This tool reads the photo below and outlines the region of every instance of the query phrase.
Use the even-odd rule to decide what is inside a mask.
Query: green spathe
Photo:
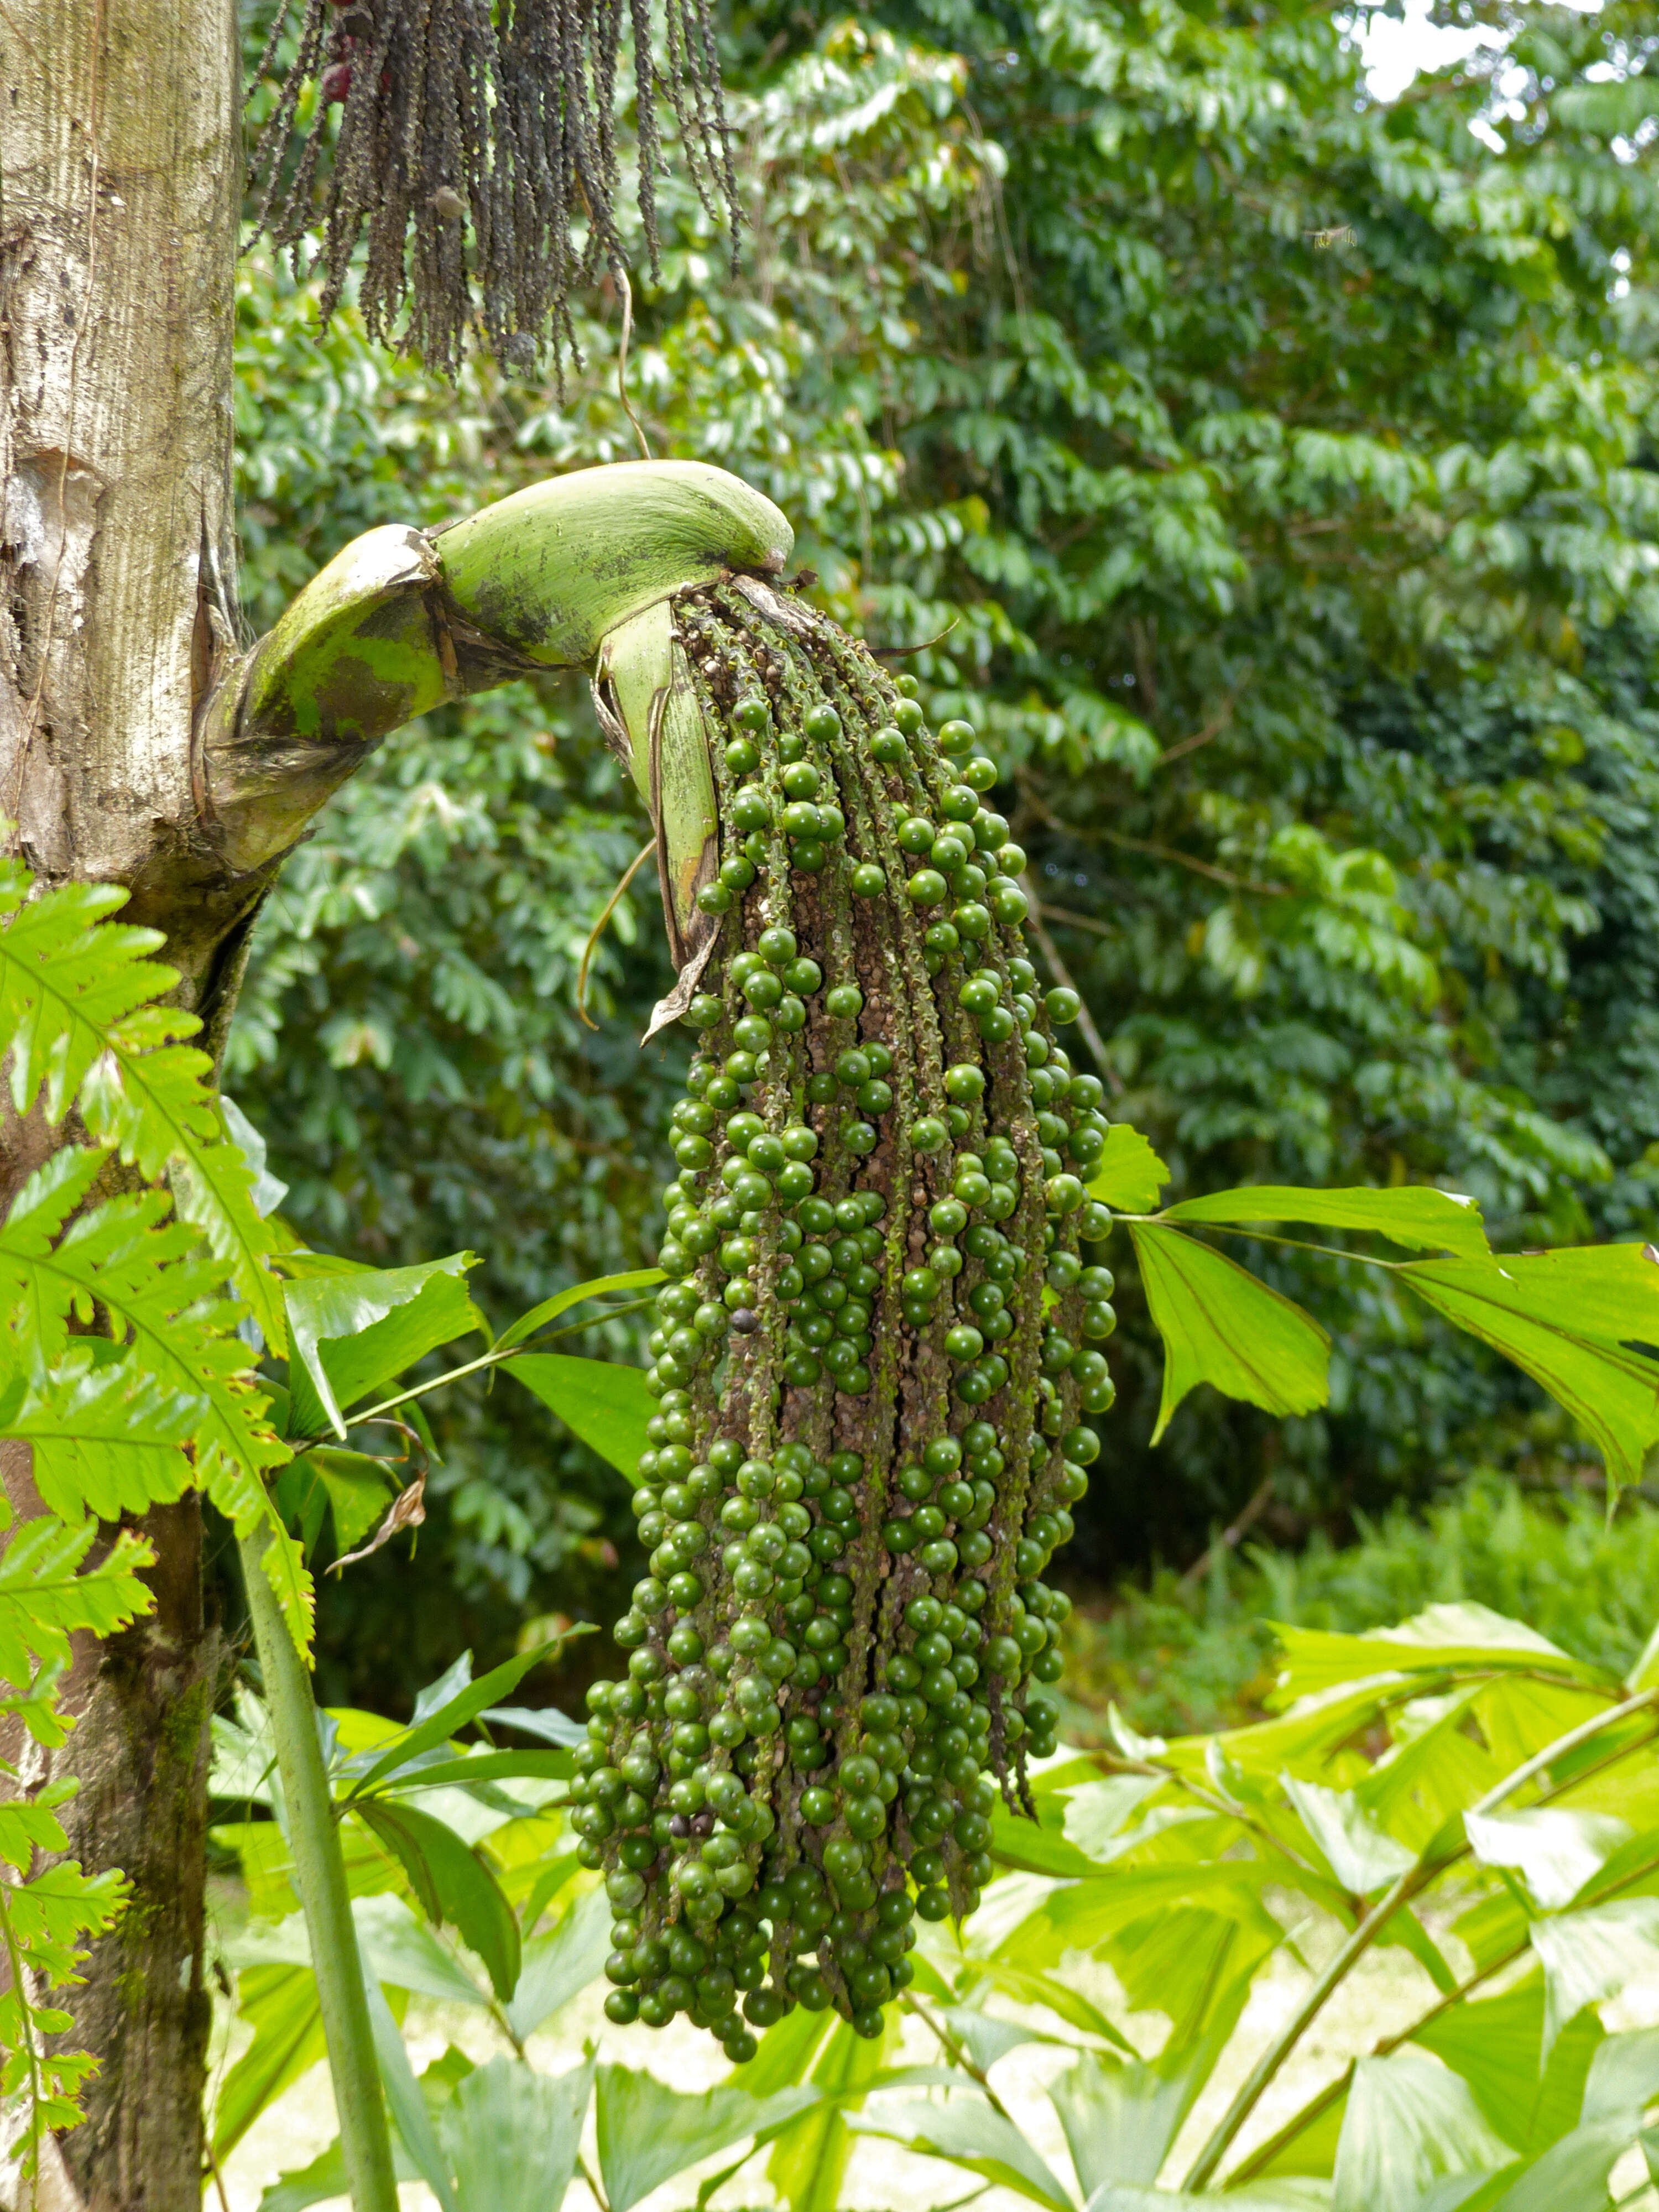
[[[203,717],[197,799],[223,856],[246,870],[270,863],[292,846],[324,798],[392,731],[435,706],[535,670],[591,664],[612,634],[684,591],[734,573],[779,576],[793,550],[793,529],[774,503],[728,472],[700,462],[614,463],[544,480],[433,534],[386,524],[351,542],[306,585],[264,638],[216,686]],[[690,888],[667,903],[680,954],[707,831],[693,831],[712,811],[712,787],[701,746],[701,724],[683,667],[648,687],[612,737],[654,809],[663,703],[681,690],[690,710],[670,715],[672,820],[664,825],[665,891],[670,852]],[[651,635],[653,665],[682,654],[658,624]]]
[[[726,471],[698,462],[641,461],[592,468],[526,488],[439,535],[434,541],[445,585],[459,610],[501,643],[544,665],[575,665],[592,659],[607,632],[675,590],[709,580],[732,568],[781,575],[793,547],[792,526],[772,501]]]

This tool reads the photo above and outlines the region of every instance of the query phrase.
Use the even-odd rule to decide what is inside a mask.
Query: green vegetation
[[[667,462],[527,486],[632,451],[613,298],[590,293],[563,389],[473,364],[453,392],[385,359],[348,318],[313,331],[315,291],[255,254],[240,309],[251,603],[276,626],[202,718],[200,744],[326,731],[330,782],[416,703],[431,711],[348,792],[267,904],[228,1064],[252,1121],[222,1109],[158,933],[112,922],[123,890],[0,879],[0,1027],[14,1110],[61,1138],[0,1224],[0,1428],[31,1447],[40,1517],[3,1528],[0,1645],[10,1724],[56,1751],[71,1632],[113,1635],[149,1610],[151,1547],[128,1532],[89,1565],[92,1527],[202,1492],[234,1534],[252,1638],[212,1783],[253,1919],[234,1991],[251,2039],[217,2089],[216,2156],[321,2055],[333,2069],[342,2140],[267,2193],[265,2212],[338,2198],[382,2212],[417,2178],[447,2212],[559,2203],[578,2170],[612,2212],[708,2157],[760,2153],[791,2212],[826,2212],[861,2132],[1066,2212],[1235,2198],[1272,2212],[1608,2212],[1614,2166],[1658,2173],[1656,2039],[1601,2019],[1659,1959],[1659,1657],[1644,1465],[1659,1439],[1655,814],[1653,668],[1659,621],[1652,253],[1658,40],[1635,8],[1528,11],[1496,60],[1385,108],[1364,98],[1349,29],[1284,0],[1271,17],[928,0],[848,21],[740,9],[729,31],[753,278],[721,277],[708,194],[663,179],[660,269],[634,331],[637,403]],[[89,2069],[55,1999],[127,1904],[120,1874],[38,1863],[68,1839],[27,1753],[0,1809],[1,2090],[26,2170],[79,2114]],[[709,2028],[743,2072],[694,2098],[630,2066],[539,2075],[527,2039],[602,1972],[616,2027]],[[1094,1471],[1081,1573],[1194,1549],[1196,1524],[1270,1491],[1316,1532],[1299,1556],[1252,1547],[1087,1619],[1050,1577]],[[1419,2014],[1268,2126],[1262,2101],[1339,1992],[1385,1946],[1423,1978]],[[714,461],[745,532],[599,609],[647,539],[615,536],[612,490],[707,483]],[[588,1685],[586,1723],[507,1699],[580,1629],[525,1626],[553,1604],[616,1620],[623,1680]],[[1072,2174],[1041,2158],[991,2078],[1036,2010],[1073,2059],[1048,2086]],[[413,2072],[399,2021],[415,1992],[476,2008],[495,2055]],[[374,523],[466,515],[357,587],[303,575]],[[313,803],[300,787],[214,820],[237,868],[283,850]],[[621,879],[643,832],[624,773],[653,815],[675,979]],[[1242,2024],[1268,1974],[1301,1982],[1265,2034]],[[936,2069],[897,2063],[907,2019],[935,2039]],[[435,704],[511,666],[490,701]],[[577,2155],[591,2103],[599,2183]]]
[[[990,798],[1029,853],[1045,927],[1102,1037],[1109,1111],[1149,1130],[1186,1195],[1237,1181],[1438,1182],[1480,1196],[1500,1247],[1650,1229],[1654,914],[1652,155],[1641,11],[1527,9],[1502,152],[1473,134],[1495,64],[1418,85],[1390,109],[1357,104],[1358,58],[1328,12],[1280,6],[1264,27],[1097,6],[1042,11],[742,16],[731,71],[757,227],[748,275],[730,285],[702,210],[666,186],[663,283],[639,290],[632,391],[655,448],[732,465],[789,512],[830,611],[881,647],[946,640],[908,661],[937,720],[988,688],[974,717],[1005,774]],[[572,1003],[582,944],[645,832],[575,696],[495,694],[401,738],[334,807],[265,911],[228,1080],[265,1128],[306,1232],[385,1265],[469,1245],[489,1255],[480,1296],[502,1313],[649,1249],[682,1047],[634,1048],[668,976],[638,878],[593,957],[591,1035]],[[1280,1497],[1304,1516],[1381,1506],[1477,1464],[1584,1463],[1571,1430],[1521,1383],[1337,1260],[1273,1256],[1269,1277],[1315,1307],[1337,1339],[1331,1408],[1278,1426],[1200,1391],[1149,1452],[1159,1360],[1133,1267],[1120,1273],[1115,1466],[1079,1522],[1078,1567],[1106,1581],[1155,1554],[1191,1556],[1273,1465]],[[243,271],[241,461],[255,617],[267,622],[313,563],[374,520],[445,518],[546,470],[634,453],[615,386],[616,305],[592,308],[566,395],[478,367],[452,392],[365,346],[348,320],[312,338],[308,301],[256,255]],[[514,1610],[603,1609],[604,1545],[627,1546],[616,1492],[574,1446],[554,1456],[496,1398],[448,1411],[417,1578],[494,1650]],[[402,1597],[368,1570],[324,1651],[330,1694],[432,1670],[442,1654],[407,1649]]]
[[[674,594],[685,649],[625,659],[640,617],[626,612],[598,647],[606,718],[624,746],[648,730],[653,794],[720,734],[718,811],[693,840],[682,930],[708,923],[703,957],[683,947],[685,1016],[705,1039],[680,1109],[663,1264],[556,1293],[495,1337],[465,1285],[473,1255],[378,1270],[298,1244],[276,1220],[261,1145],[231,1130],[152,932],[112,921],[123,894],[78,884],[43,890],[11,862],[1,949],[14,1108],[86,1129],[23,1182],[1,1233],[8,1432],[29,1443],[44,1518],[7,1547],[19,1714],[42,1742],[66,1733],[55,1698],[70,1626],[118,1627],[146,1608],[137,1544],[79,1577],[87,1525],[206,1488],[236,1528],[265,1715],[237,1761],[241,1786],[272,1814],[232,1836],[256,1887],[299,1905],[276,2056],[260,2044],[264,1982],[246,1991],[256,2033],[218,2134],[226,2145],[322,2042],[343,2118],[337,2167],[360,2212],[392,2212],[398,2142],[445,2202],[468,2168],[435,2135],[392,2014],[356,1899],[396,1888],[482,1962],[508,2038],[540,1907],[575,1869],[603,1873],[611,2021],[662,2028],[682,2013],[747,2064],[763,2032],[834,2008],[859,2039],[881,2045],[919,1980],[921,1930],[972,1915],[1000,1866],[1084,1877],[1089,1855],[1032,1826],[1054,1756],[1066,1599],[1040,1579],[1073,1524],[1115,1389],[1097,1340],[1115,1332],[1111,1274],[1079,1256],[1125,1224],[1141,1256],[1166,1354],[1165,1408],[1201,1382],[1279,1413],[1324,1401],[1328,1342],[1315,1320],[1205,1242],[1287,1218],[1450,1257],[1395,1261],[1355,1254],[1516,1359],[1603,1440],[1609,1485],[1638,1466],[1658,1419],[1642,1346],[1659,1338],[1659,1266],[1630,1244],[1495,1259],[1474,1207],[1438,1190],[1243,1189],[1148,1212],[1168,1170],[1129,1124],[1105,1127],[1051,1030],[1079,1010],[1063,985],[1038,1010],[1003,824],[979,804],[969,727],[940,731],[846,638],[754,578]],[[328,1527],[340,1569],[385,1547],[422,1514],[433,1394],[501,1370],[627,1477],[652,1566],[614,1630],[626,1674],[589,1687],[587,1728],[499,1705],[544,1655],[536,1646],[473,1683],[469,1654],[419,1697],[408,1729],[319,1727],[310,1672],[314,1562]],[[58,1781],[21,1794],[0,1938],[61,1984],[124,1902],[118,1875],[31,1874],[34,1850],[64,1843]],[[22,2156],[33,2165],[46,2130],[76,2124],[85,2062],[42,2055],[69,2014],[12,2006]],[[647,1372],[543,1349],[572,1305],[661,1282]],[[1274,1757],[1304,1756],[1336,1773],[1354,1726],[1382,1724],[1413,1663],[1364,1677],[1362,1717],[1317,1699],[1259,1774],[1311,1819]],[[1430,1611],[1435,1686],[1458,1682],[1499,1631],[1606,1700],[1610,1682],[1493,1615],[1454,1606]],[[249,665],[266,689],[369,620],[321,582]],[[1460,1856],[1432,1821],[1413,1852],[1378,1832],[1362,1856],[1399,1877],[1340,1956],[1356,1960],[1386,1920]],[[1595,1715],[1479,1798],[1481,1816],[1605,1728],[1643,1717],[1616,1759],[1650,1741],[1641,1660],[1636,1699]],[[193,1223],[159,1188],[79,1208],[115,1157],[172,1170]],[[528,1870],[479,1853],[471,1794],[532,1825]],[[1111,1738],[1135,1771],[1190,1795],[1192,1780],[1111,1715]],[[647,468],[588,484],[589,501],[656,500],[665,472]],[[554,1740],[552,1753],[465,1743],[462,1730],[490,1723]],[[1199,2157],[1194,2186],[1212,2176],[1255,2101],[1246,2094]],[[1231,2025],[1204,1972],[1202,2081]],[[417,1381],[434,1354],[482,1332],[486,1350]],[[923,2111],[914,2141],[954,2154],[962,2140]],[[1533,1686],[1526,1716],[1554,1738],[1562,1710]],[[940,903],[957,894],[949,935],[908,910]],[[1369,1813],[1329,1813],[1348,1850]],[[363,1450],[389,1426],[408,1446],[394,1458]],[[997,871],[969,868],[959,818]],[[1523,1716],[1505,1712],[1494,1741],[1512,1750]]]
[[[1164,1744],[1118,1725],[1113,1741],[1085,1755],[1061,1752],[1034,1777],[1036,1820],[993,1815],[993,1918],[976,1942],[921,1928],[911,1979],[876,2038],[799,2007],[766,2031],[756,2057],[699,2094],[638,2063],[593,2063],[538,2073],[524,2056],[526,2039],[591,1978],[603,1954],[606,1901],[579,1869],[558,1802],[561,1752],[506,1755],[444,1732],[523,1720],[485,1701],[502,1692],[499,1677],[472,1684],[464,1664],[422,1698],[423,1726],[400,1731],[378,1715],[333,1715],[333,1784],[342,1812],[357,1923],[387,2026],[380,2045],[399,2178],[426,2179],[442,2204],[557,2206],[577,2171],[584,2116],[593,2109],[597,2157],[590,2176],[621,2212],[679,2175],[684,2202],[712,2175],[811,2212],[840,2202],[849,2157],[862,2135],[921,2203],[958,2202],[974,2182],[989,2182],[1052,2212],[1103,2203],[1174,2212],[1203,2200],[1304,2212],[1360,2202],[1413,2212],[1450,2200],[1486,2212],[1607,2212],[1613,2169],[1644,2141],[1644,2114],[1659,2092],[1652,2029],[1609,2031],[1601,2012],[1636,1990],[1659,1954],[1652,1661],[1620,1674],[1571,1656],[1528,1626],[1469,1603],[1440,1603],[1370,1638],[1287,1628],[1271,1718]],[[219,1732],[216,1790],[246,1814],[222,1838],[241,1853],[255,1917],[240,1941],[242,2002],[255,2038],[225,2076],[215,2135],[222,2157],[317,2051],[316,1991],[296,1939],[293,1864],[270,1817],[269,1717],[246,1694]],[[1370,2051],[1337,2051],[1269,2121],[1264,2095],[1329,2032],[1328,2008],[1386,1947],[1398,2010]],[[485,1890],[510,1901],[523,1970],[502,1995],[492,1944],[461,1948],[445,1930],[427,1886],[445,1865],[447,1912],[465,1931]],[[465,2009],[468,2051],[451,2045],[417,2079],[390,2023],[412,1992]],[[339,2142],[271,2185],[263,2212],[290,2212],[339,2194],[345,2176]],[[445,1806],[471,1849],[425,1858],[389,1835]],[[1041,2088],[1004,2063],[1023,2048],[1048,2043]],[[1269,2029],[1243,2024],[1253,1990],[1272,1978]],[[1619,2202],[1643,2203],[1640,2153]],[[889,2145],[939,2164],[896,2168]],[[1224,2068],[1230,2095],[1200,2100]]]
[[[1237,1554],[1218,1545],[1191,1581],[1164,1568],[1143,1587],[1126,1583],[1105,1607],[1094,1601],[1073,1611],[1063,1636],[1062,1731],[1073,1742],[1103,1741],[1108,1705],[1115,1704],[1138,1731],[1170,1735],[1234,1726],[1259,1714],[1273,1684],[1273,1623],[1354,1633],[1382,1627],[1433,1604],[1470,1601],[1530,1624],[1574,1656],[1620,1674],[1633,1664],[1650,1634],[1659,1577],[1659,1510],[1644,1498],[1627,1496],[1611,1521],[1599,1493],[1528,1494],[1506,1478],[1486,1472],[1420,1511],[1397,1504],[1376,1519],[1359,1516],[1357,1540],[1337,1547],[1319,1531],[1297,1551],[1246,1543]]]

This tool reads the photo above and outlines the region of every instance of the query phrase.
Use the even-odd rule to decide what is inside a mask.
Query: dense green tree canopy
[[[1369,98],[1351,28],[1297,0],[1241,8],[927,2],[860,14],[739,9],[728,46],[751,228],[735,287],[696,199],[665,185],[664,276],[640,296],[631,389],[655,449],[735,468],[789,511],[828,605],[919,673],[939,709],[966,711],[991,738],[1054,955],[1085,993],[1116,1115],[1154,1134],[1185,1193],[1236,1181],[1438,1181],[1479,1195],[1500,1242],[1651,1235],[1659,1212],[1659,40],[1642,8],[1497,9],[1504,48],[1383,104]],[[643,873],[594,957],[589,1032],[574,1006],[582,944],[644,831],[573,687],[499,693],[397,738],[296,856],[264,915],[227,1081],[270,1133],[294,1222],[317,1240],[383,1261],[471,1246],[502,1310],[651,1244],[665,1101],[684,1043],[635,1044],[667,969]],[[615,387],[618,302],[594,300],[564,392],[475,367],[453,390],[368,347],[349,318],[317,334],[312,291],[256,251],[244,266],[240,407],[249,611],[263,626],[316,562],[375,520],[441,521],[526,478],[635,450]],[[1333,1412],[1280,1431],[1201,1392],[1149,1455],[1156,1356],[1126,1279],[1115,1437],[1076,1549],[1079,1570],[1197,1550],[1206,1518],[1247,1497],[1270,1467],[1288,1506],[1319,1513],[1474,1463],[1578,1449],[1523,1386],[1442,1340],[1332,1260],[1293,1284],[1340,1339]],[[580,1452],[481,1396],[443,1437],[442,1504],[420,1571],[456,1579],[486,1639],[539,1605],[579,1605],[619,1522],[611,1482]],[[406,1568],[359,1570],[351,1664],[404,1669]]]

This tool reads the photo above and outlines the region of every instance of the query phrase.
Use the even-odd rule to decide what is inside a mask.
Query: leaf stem
[[[586,2158],[578,2154],[577,2168],[601,2212],[610,2212],[608,2200],[597,2178],[591,2170]]]
[[[528,1352],[538,1352],[546,1344],[595,1325],[599,1322],[631,1313],[653,1303],[652,1298],[643,1297],[563,1328],[528,1343],[491,1351],[427,1382],[415,1386],[359,1413],[349,1413],[345,1417],[348,1428],[380,1418],[403,1405],[431,1394],[455,1382]]]
[[[903,2005],[922,2021],[942,2045],[951,2063],[974,2080],[984,2093],[994,2111],[1012,2124],[1011,2116],[990,2084],[986,2071],[976,2065],[963,2046],[921,2000],[909,1991],[903,1993]]]
[[[1251,2153],[1229,2176],[1230,2187],[1259,2177],[1284,2148],[1306,2131],[1347,2089],[1358,2061],[1352,2057],[1340,2073],[1310,2100],[1271,2138]],[[1409,2026],[1393,2034],[1381,2038],[1373,2045],[1370,2056],[1382,2058],[1408,2041],[1444,2012],[1525,1954],[1530,1947],[1528,1938],[1444,1993]]]
[[[1166,1229],[1185,1236],[1198,1229],[1216,1235],[1262,1242],[1395,1273],[1420,1262],[1412,1261],[1393,1261],[1375,1255],[1277,1234],[1252,1226],[1229,1224],[1170,1218],[1164,1212],[1148,1215],[1121,1213],[1113,1217],[1125,1224]],[[1372,1232],[1386,1236],[1388,1232],[1381,1230]]]
[[[263,1528],[238,1542],[250,1613],[263,1674],[295,1864],[295,1882],[305,1915],[340,2127],[342,2149],[355,2212],[398,2212],[398,2202],[389,2131],[337,1822],[322,1753],[309,1671],[295,1645],[263,1565],[270,1531]]]
[[[1467,1843],[1432,1862],[1425,1854],[1402,1873],[1355,1929],[1315,1981],[1303,2003],[1263,2053],[1198,2155],[1182,2186],[1191,2193],[1206,2187],[1260,2098],[1332,1995],[1389,1920],[1470,1846]],[[1638,1693],[1565,1733],[1508,1774],[1468,1810],[1480,1815],[1495,1809],[1557,1760],[1601,1731],[1659,1702],[1659,1687]]]

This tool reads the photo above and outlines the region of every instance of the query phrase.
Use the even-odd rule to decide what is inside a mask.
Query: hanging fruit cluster
[[[684,1097],[672,1114],[676,1158],[648,1385],[659,1404],[633,1501],[651,1570],[615,1630],[628,1674],[594,1686],[574,1793],[584,1862],[605,1868],[614,1918],[609,2016],[659,2026],[684,2012],[742,2060],[790,2006],[834,2007],[866,2035],[910,1978],[915,1920],[966,1915],[988,1878],[992,1808],[1022,1803],[1025,1760],[1053,1751],[1062,1595],[1042,1581],[1100,1445],[1080,1417],[1110,1407],[1111,1273],[1079,1254],[1109,1222],[1084,1188],[1106,1136],[1098,1080],[1074,1072],[1053,1033],[1079,1010],[1068,988],[1040,994],[1023,942],[1024,855],[983,799],[996,774],[962,720],[930,731],[908,679],[890,680],[864,648],[791,597],[741,578],[678,595],[673,612],[714,758],[723,843],[696,903],[720,933],[685,1018],[702,1034]]]

